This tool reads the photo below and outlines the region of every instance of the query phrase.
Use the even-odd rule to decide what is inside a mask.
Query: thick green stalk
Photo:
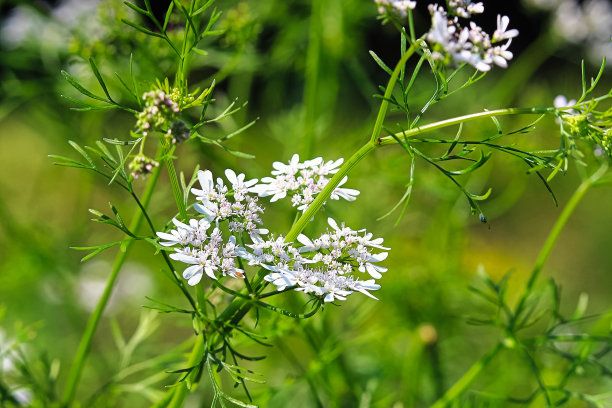
[[[378,146],[370,140],[356,152],[344,163],[336,174],[332,177],[328,183],[309,206],[303,214],[292,227],[285,237],[286,242],[293,242],[329,198],[338,185],[347,174],[368,154]]]
[[[447,407],[449,403],[453,402],[463,394],[494,358],[503,348],[502,344],[499,343],[472,366],[470,368],[443,396],[434,403],[430,408],[442,408]]]
[[[205,350],[205,344],[204,337],[201,333],[197,338],[194,347],[191,352],[187,365],[189,367],[193,367],[200,363]],[[183,402],[189,392],[187,385],[185,380],[184,382],[176,386],[173,393],[172,398],[166,408],[179,408],[183,406]]]
[[[536,263],[519,301],[516,309],[512,323],[513,330],[519,321],[520,316],[525,306],[527,300],[533,289],[543,267],[551,253],[552,249],[565,225],[580,201],[591,187],[606,173],[608,166],[603,164],[592,176],[584,180],[573,194],[560,215],[549,234],[546,241],[539,254]]]
[[[112,292],[115,282],[133,244],[134,240],[130,239],[122,250],[118,254],[116,258],[103,293],[93,313],[88,320],[84,333],[79,345],[73,362],[69,372],[67,383],[62,400],[62,406],[66,407],[71,405],[75,395],[84,365],[85,360],[89,351],[93,337]],[[161,166],[158,166],[153,172],[149,180],[143,195],[142,201],[142,205],[145,209],[150,201],[161,171]],[[141,225],[145,217],[143,211],[139,208],[136,212],[129,226],[130,231],[137,232]]]

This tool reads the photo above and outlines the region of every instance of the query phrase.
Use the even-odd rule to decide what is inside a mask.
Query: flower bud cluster
[[[137,154],[128,165],[128,169],[131,175],[134,179],[138,179],[141,176],[145,176],[152,172],[154,168],[159,166],[158,162],[148,157],[143,154]]]
[[[554,106],[558,111],[558,122],[560,123],[562,133],[574,139],[582,139],[589,140],[597,145],[595,152],[600,155],[606,155],[612,158],[612,109],[601,111],[595,109],[597,104],[593,102],[587,103],[582,103],[577,105],[575,100],[568,101],[563,95],[558,95],[554,101]]]
[[[413,10],[416,6],[416,1],[402,0],[375,0],[375,2],[378,6],[378,14],[387,14],[395,15],[401,19],[406,18],[408,14],[408,10]]]
[[[429,5],[429,10],[432,16],[432,26],[427,36],[427,40],[432,46],[432,57],[442,61],[446,64],[459,63],[467,63],[482,72],[490,71],[492,64],[506,68],[513,55],[508,49],[512,39],[518,35],[518,30],[514,29],[508,30],[509,20],[507,16],[497,15],[497,28],[491,36],[475,23],[470,21],[469,26],[463,26],[459,18],[469,18],[472,14],[481,13],[485,10],[481,2],[475,4],[468,1],[450,1],[449,6],[449,12],[436,4]]]
[[[144,106],[143,111],[136,114],[137,120],[136,128],[145,136],[151,131],[156,131],[160,130],[167,131],[171,126],[174,120],[180,112],[178,101],[180,97],[179,93],[177,89],[173,90],[172,94],[168,94],[162,90],[159,89],[143,93]]]
[[[222,276],[244,278],[245,274],[238,257],[250,266],[262,267],[270,271],[264,280],[273,283],[280,291],[292,286],[296,290],[321,298],[325,302],[344,299],[353,292],[360,292],[375,299],[369,292],[381,288],[376,282],[387,269],[376,264],[386,259],[388,252],[374,252],[389,249],[382,246],[383,238],[373,239],[372,234],[361,230],[357,231],[336,223],[333,219],[327,219],[331,228],[314,240],[300,233],[296,243],[285,243],[285,237],[269,234],[268,230],[260,227],[264,210],[257,202],[259,198],[252,193],[265,194],[271,184],[257,184],[258,180],[245,180],[245,176],[229,169],[224,172],[229,185],[220,178],[214,179],[211,171],[199,171],[197,175],[201,188],[191,189],[198,201],[193,207],[202,216],[190,219],[185,223],[173,218],[174,229],[157,233],[162,246],[175,248],[171,258],[189,265],[182,274],[190,285],[199,284],[204,274],[215,280]],[[325,163],[320,158],[300,163],[297,154],[289,164],[275,163],[273,173],[278,177],[291,174],[296,182],[301,178],[315,178],[319,181],[326,175],[335,173],[342,160],[332,161]],[[361,281],[357,275],[366,273],[369,278]],[[353,197],[358,191],[352,190]],[[339,197],[342,192],[334,192]]]
[[[299,155],[295,154],[288,164],[277,162],[273,163],[274,170],[270,173],[276,177],[264,177],[259,185],[252,190],[262,197],[272,196],[271,203],[290,195],[293,206],[302,212],[313,202],[315,198],[327,185],[332,175],[338,172],[339,166],[343,163],[343,159],[326,162],[320,157],[300,163]],[[340,187],[349,179],[344,177],[329,198],[336,200],[342,198],[348,201],[354,201],[359,194],[358,190]]]

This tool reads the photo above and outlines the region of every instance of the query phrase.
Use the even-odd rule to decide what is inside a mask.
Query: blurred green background
[[[330,202],[320,220],[332,215],[354,228],[367,228],[392,248],[377,302],[357,295],[303,323],[263,313],[270,349],[244,341],[249,353],[268,355],[268,359],[247,365],[264,376],[267,384],[252,387],[255,400],[263,406],[422,407],[432,402],[500,337],[499,331],[467,324],[466,317],[482,312],[482,303],[468,290],[482,266],[494,280],[513,270],[510,289],[520,292],[549,231],[579,180],[574,166],[551,183],[561,205],[557,208],[542,184],[520,161],[498,155],[465,183],[476,193],[493,187],[493,194],[483,204],[491,229],[471,215],[466,200],[448,180],[424,163],[417,163],[413,196],[404,218],[395,226],[398,212],[377,222],[403,195],[410,163],[399,148],[386,148],[377,152],[352,171],[348,185],[363,192],[355,203]],[[34,324],[36,333],[27,346],[34,361],[43,353],[61,362],[60,384],[110,268],[116,248],[81,264],[83,253],[69,248],[120,240],[119,232],[89,221],[88,207],[106,211],[110,201],[126,215],[135,209],[121,190],[86,172],[53,166],[49,153],[75,157],[67,140],[89,145],[104,137],[127,139],[135,118],[122,111],[74,112],[61,94],[75,96],[75,92],[59,73],[64,69],[98,92],[86,59],[93,56],[117,99],[127,100],[113,73],[128,77],[130,53],[142,85],[174,75],[173,55],[163,44],[123,25],[120,19],[134,14],[120,2],[114,1],[0,2],[0,306],[5,308],[0,330],[9,338],[22,325]],[[206,130],[212,136],[226,134],[259,117],[257,124],[232,140],[229,146],[257,156],[254,160],[238,159],[218,149],[191,140],[177,150],[177,169],[190,175],[196,163],[217,173],[230,166],[252,177],[265,177],[274,161],[286,161],[296,152],[303,158],[322,156],[326,160],[350,156],[370,134],[380,100],[372,97],[387,78],[367,53],[372,49],[391,67],[399,57],[399,37],[391,24],[380,26],[374,2],[337,0],[216,1],[223,14],[218,26],[227,32],[201,46],[209,54],[193,58],[189,85],[206,87],[216,78],[217,111],[234,99],[249,103],[231,119]],[[585,57],[587,70],[595,75],[603,57],[610,54],[612,8],[605,2],[585,2],[578,13],[565,2],[532,0],[490,5],[479,21],[492,32],[497,12],[511,15],[511,25],[522,32],[511,48],[516,57],[507,70],[496,69],[482,81],[427,111],[425,122],[501,107],[551,105],[556,95],[580,96],[580,60]],[[588,315],[602,314],[611,308],[612,188],[593,189],[574,213],[543,272],[562,285],[562,310],[572,313],[581,293],[589,293]],[[138,244],[121,277],[106,317],[96,335],[79,394],[84,401],[116,370],[118,352],[111,335],[111,320],[128,336],[134,331],[148,296],[173,303],[183,301],[159,271],[163,267],[146,244]],[[537,383],[521,360],[508,351],[473,386],[499,395],[526,396]],[[174,348],[192,334],[191,322],[180,315],[159,315],[160,327],[137,348],[134,359],[141,362]],[[163,225],[175,211],[168,179],[163,179],[153,198],[151,210],[156,225]],[[546,119],[520,141],[522,147],[555,146],[559,135],[553,119]],[[100,406],[147,406],[143,390],[126,388],[113,399],[95,401]],[[267,214],[269,229],[282,234],[294,218],[287,205],[286,213]],[[426,101],[433,89],[433,80],[424,75],[413,92],[415,106]],[[496,131],[491,121],[466,125],[464,134],[477,138]],[[592,374],[576,387],[612,387],[608,377]],[[210,400],[205,381],[188,402],[193,407]],[[430,20],[424,4],[418,6],[415,25],[426,31]],[[560,363],[541,356],[546,377],[555,378]],[[502,121],[509,128],[518,128],[529,122],[523,118]],[[611,89],[609,63],[600,90]],[[388,124],[402,121],[400,112],[389,115]],[[153,3],[163,13],[167,5]],[[162,389],[167,379],[152,386]]]

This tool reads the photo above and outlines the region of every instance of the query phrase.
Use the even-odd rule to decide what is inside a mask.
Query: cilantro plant
[[[210,137],[208,129],[240,114],[243,104],[217,101],[216,81],[193,88],[191,62],[195,56],[208,57],[207,40],[218,37],[233,43],[241,38],[240,26],[256,31],[241,5],[220,25],[221,13],[212,0],[171,1],[161,19],[148,0],[142,5],[125,1],[139,19],[123,18],[124,27],[164,42],[173,64],[172,72],[161,71],[157,79],[143,84],[133,68],[133,56],[126,76],[116,75],[131,103],[115,98],[93,57],[88,64],[101,91],[88,87],[72,73],[61,72],[75,92],[65,96],[77,111],[120,109],[132,115],[133,127],[128,134],[102,139],[89,147],[70,140],[78,158],[52,155],[57,165],[87,170],[131,197],[135,211],[130,220],[112,203],[109,212],[91,209],[95,221],[113,227],[123,235],[118,241],[75,248],[86,252],[83,262],[113,247],[119,249],[101,297],[89,319],[58,396],[36,382],[25,355],[14,345],[0,351],[20,369],[24,384],[14,388],[0,375],[0,399],[9,406],[103,406],[106,395],[128,393],[138,388],[154,407],[182,407],[189,394],[209,390],[211,406],[266,406],[251,390],[251,383],[265,382],[257,373],[257,360],[279,358],[273,350],[264,356],[250,356],[250,344],[270,345],[267,337],[275,327],[268,316],[273,315],[296,326],[323,313],[331,316],[345,301],[385,303],[385,276],[403,273],[400,267],[389,268],[387,261],[402,256],[375,231],[362,228],[362,220],[321,215],[326,206],[358,206],[360,198],[369,194],[368,188],[354,189],[349,179],[375,151],[384,150],[408,163],[403,196],[385,217],[396,215],[399,224],[419,186],[417,173],[427,166],[439,174],[436,183],[457,189],[482,224],[489,223],[483,202],[490,197],[492,189],[474,190],[467,181],[502,154],[521,163],[527,173],[536,176],[558,206],[550,181],[576,167],[582,181],[559,215],[517,300],[508,297],[508,275],[497,281],[481,270],[478,281],[470,289],[485,304],[469,321],[490,327],[498,334],[498,342],[460,376],[425,402],[432,407],[494,406],[508,402],[537,406],[559,406],[578,400],[604,407],[605,390],[575,391],[570,381],[590,366],[609,376],[610,368],[604,359],[611,344],[609,329],[578,332],[564,330],[584,318],[584,304],[569,318],[562,313],[558,286],[552,280],[542,289],[538,286],[542,270],[561,231],[583,196],[593,187],[612,181],[608,168],[612,151],[612,90],[599,95],[597,88],[605,70],[605,60],[592,80],[582,64],[582,93],[569,102],[563,95],[540,106],[487,109],[456,117],[449,109],[445,120],[429,121],[430,108],[463,96],[462,91],[487,79],[489,71],[508,68],[513,60],[512,41],[520,35],[506,15],[497,15],[495,31],[489,33],[472,19],[486,12],[486,3],[466,0],[428,5],[427,29],[419,33],[414,11],[421,1],[375,0],[371,5],[383,25],[397,29],[399,60],[391,64],[370,50],[374,62],[388,78],[376,96],[377,112],[368,137],[360,139],[361,146],[343,157],[309,157],[316,142],[314,108],[307,111],[306,154],[296,151],[287,162],[278,157],[268,175],[258,170],[248,145],[259,143],[253,138],[243,142],[245,153],[227,143],[256,124],[253,120],[219,137]],[[81,400],[81,379],[88,368],[87,357],[117,281],[137,242],[146,243],[152,256],[163,260],[165,278],[184,299],[183,306],[163,299],[147,298],[146,307],[157,312],[144,314],[132,339],[125,340],[119,332],[120,362],[117,374]],[[528,394],[496,395],[469,391],[502,354],[523,362],[534,381]],[[160,350],[157,358],[145,363],[132,363],[132,355],[156,326],[156,313],[173,315],[189,323],[193,330],[176,349]],[[204,162],[185,175],[174,167],[196,143],[248,161],[246,169],[226,168],[222,175],[213,173]],[[559,133],[549,136],[557,147],[524,143],[543,121],[556,121]],[[565,361],[555,381],[545,377],[538,357],[543,350]],[[158,371],[130,388],[122,381],[145,367]],[[153,199],[174,201],[174,212],[162,215],[151,210]],[[470,128],[475,121],[491,121],[496,131],[483,135],[474,134]],[[287,216],[294,221],[287,230],[279,230],[268,220]],[[416,84],[428,77],[433,85],[428,96],[415,92]],[[55,387],[58,367],[45,363],[46,381]],[[505,123],[503,117],[525,117],[530,122],[517,128]],[[419,332],[424,344],[435,343],[436,332],[425,328]],[[158,187],[163,173],[170,181],[170,191]],[[314,400],[321,406],[313,380],[308,381]],[[326,227],[316,228],[320,219],[326,220]],[[227,380],[240,390],[232,393]],[[370,406],[364,396],[360,406]]]

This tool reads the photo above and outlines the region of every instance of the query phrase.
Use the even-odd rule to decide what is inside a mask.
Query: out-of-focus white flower
[[[115,285],[115,288],[104,311],[105,315],[113,315],[123,308],[136,304],[140,304],[146,295],[150,294],[154,289],[155,284],[148,269],[144,265],[137,263],[129,262],[124,267]],[[93,311],[103,293],[106,286],[108,270],[112,266],[107,262],[99,259],[95,259],[83,264],[78,274],[78,279],[74,288],[74,293],[80,305],[84,310]]]
[[[378,6],[378,10],[379,14],[383,14],[388,13],[395,15],[401,18],[407,17],[409,10],[413,10],[416,6],[416,1],[402,0],[374,0]]]
[[[556,96],[553,102],[554,107],[558,109],[566,108],[572,106],[576,104],[576,100],[573,99],[568,101],[568,99],[563,95],[559,95],[557,96]]]
[[[455,14],[463,18],[469,18],[473,14],[480,14],[484,12],[484,6],[482,2],[474,3],[469,0],[449,0],[448,5],[449,9]]]
[[[523,0],[530,5],[548,11],[552,14],[552,26],[555,34],[566,41],[575,44],[581,44],[586,50],[590,61],[595,65],[599,66],[603,58],[612,59],[612,43],[610,39],[612,32],[610,21],[612,21],[612,4],[607,0],[587,0],[582,2],[575,0]]]

